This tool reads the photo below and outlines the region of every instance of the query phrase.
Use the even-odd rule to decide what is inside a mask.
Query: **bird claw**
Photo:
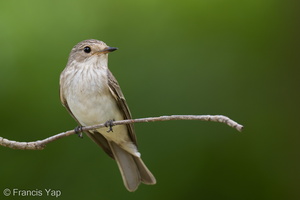
[[[78,126],[74,129],[75,133],[76,134],[77,134],[79,138],[83,138],[83,132],[82,127],[84,126]]]
[[[114,126],[113,121],[116,121],[114,120],[115,119],[106,121],[104,125],[106,126],[104,127],[109,127],[109,130],[108,128],[107,133],[112,132],[113,132],[113,128],[112,127]]]

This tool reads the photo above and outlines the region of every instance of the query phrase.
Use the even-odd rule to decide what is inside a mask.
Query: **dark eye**
[[[91,48],[89,46],[85,46],[87,47],[84,47],[84,52],[86,53],[90,53],[91,52]]]

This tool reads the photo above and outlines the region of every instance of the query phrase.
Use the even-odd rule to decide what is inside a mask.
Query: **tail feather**
[[[147,184],[151,185],[156,184],[156,180],[152,173],[150,171],[146,166],[140,157],[134,157],[135,162],[139,172],[140,173],[141,181],[142,182],[145,184]]]
[[[131,154],[130,154],[121,148],[116,144],[113,142],[109,142],[111,149],[114,155],[114,157],[117,163],[121,173],[125,187],[130,191],[135,191],[140,183],[140,176],[138,172],[138,169]]]
[[[113,142],[109,142],[109,144],[114,155],[114,157],[117,163],[123,179],[124,184],[127,189],[132,192],[136,190],[141,182],[145,183],[146,184],[155,184],[156,182],[155,178],[145,165],[143,162],[140,157],[138,157],[134,156],[117,145],[117,144]]]

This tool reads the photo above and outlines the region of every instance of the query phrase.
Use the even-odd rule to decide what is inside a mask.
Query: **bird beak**
[[[98,54],[104,54],[112,52],[118,49],[119,48],[113,47],[106,47],[105,49],[98,52]]]

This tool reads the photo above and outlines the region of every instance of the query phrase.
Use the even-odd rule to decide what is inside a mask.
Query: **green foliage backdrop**
[[[77,1],[66,0],[58,1],[12,1],[0,1],[0,98],[1,136],[18,141],[32,141],[45,138],[54,134],[74,128],[76,124],[61,105],[58,94],[59,75],[65,66],[71,48],[80,41],[92,38],[105,41],[108,45],[118,47],[117,51],[109,55],[109,67],[119,81],[134,118],[176,114],[221,114],[226,115],[245,125],[245,131],[240,133],[222,124],[210,122],[184,121],[161,122],[136,125],[139,147],[145,162],[157,178],[157,185],[151,186],[142,185],[135,193],[128,193],[124,187],[116,164],[85,136],[83,140],[73,136],[51,143],[42,151],[23,151],[0,147],[1,164],[0,199],[19,199],[13,196],[7,197],[1,194],[5,188],[35,190],[53,189],[62,191],[61,199],[173,199],[250,199],[299,199],[299,168],[299,101],[299,22],[299,6],[297,1],[261,0],[244,1],[230,0],[169,1],[149,0],[109,1],[105,0]]]

